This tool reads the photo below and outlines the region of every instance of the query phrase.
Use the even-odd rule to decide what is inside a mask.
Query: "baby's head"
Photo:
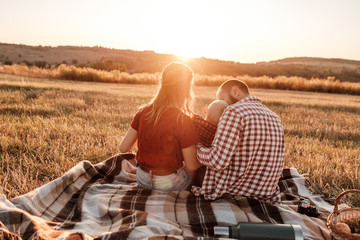
[[[222,100],[214,100],[208,107],[208,108],[206,116],[206,120],[211,123],[217,125],[222,114],[225,109],[228,105],[226,101]]]

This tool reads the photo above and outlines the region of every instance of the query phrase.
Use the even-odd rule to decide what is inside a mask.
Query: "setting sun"
[[[164,2],[162,6],[151,9],[143,19],[149,38],[148,41],[154,44],[154,50],[157,52],[175,54],[182,57],[200,57],[214,55],[214,53],[219,46],[219,39],[223,37],[227,27],[221,20],[217,18],[216,5],[202,5],[201,2],[195,2],[191,4],[186,4],[180,3],[174,4],[171,2]],[[202,8],[202,12],[198,10]]]
[[[302,56],[332,58],[360,59],[360,50],[357,46],[360,38],[360,32],[355,30],[360,16],[358,12],[360,2],[356,0],[338,1],[332,0],[324,1],[246,0],[242,1],[230,0],[223,1],[211,0],[192,0],[173,1],[159,0],[149,1],[137,0],[129,1],[65,0],[58,2],[39,0],[34,4],[30,1],[7,1],[3,2],[0,11],[2,42],[54,46],[64,45],[77,46],[100,46],[119,49],[150,50],[160,53],[175,54],[184,57],[201,57],[250,63],[275,60],[288,57]]]

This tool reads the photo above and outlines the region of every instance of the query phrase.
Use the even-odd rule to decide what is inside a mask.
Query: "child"
[[[217,125],[223,112],[228,105],[226,101],[222,100],[216,100],[212,102],[208,107],[205,120],[215,125]]]
[[[200,142],[206,147],[210,147],[215,135],[217,127],[217,125],[223,112],[228,105],[226,101],[222,100],[216,100],[209,104],[206,114],[206,118],[205,119],[202,117],[198,115],[194,114],[193,119],[194,124],[197,132],[200,138]]]
[[[222,100],[215,100],[209,105],[207,110],[205,120],[202,116],[194,114],[192,118],[195,128],[200,139],[200,143],[207,147],[211,147],[212,142],[214,138],[220,118],[223,112],[228,105],[226,101]],[[197,186],[201,186],[206,171],[206,167],[202,165],[196,172],[194,176],[193,185]]]

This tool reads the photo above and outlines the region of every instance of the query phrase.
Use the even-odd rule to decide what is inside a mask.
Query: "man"
[[[192,192],[197,196],[203,195],[205,199],[213,200],[219,198],[225,193],[244,196],[273,203],[280,202],[280,194],[278,185],[278,181],[283,169],[284,163],[285,144],[283,130],[281,122],[278,116],[261,103],[260,99],[254,96],[250,96],[247,85],[242,81],[235,79],[231,79],[222,84],[218,90],[217,95],[217,99],[226,101],[230,105],[226,108],[221,117],[217,129],[215,137],[210,148],[199,144],[197,150],[197,157],[200,163],[207,167],[205,175],[201,187],[195,186],[192,187]]]

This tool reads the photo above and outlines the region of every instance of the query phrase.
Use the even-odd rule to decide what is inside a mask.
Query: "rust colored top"
[[[136,157],[139,166],[145,169],[155,171],[173,172],[182,167],[183,165],[183,160],[182,149],[196,144],[199,140],[193,123],[190,117],[176,108],[168,108],[154,127],[154,121],[150,122],[146,119],[151,107],[147,107],[136,114],[130,126],[137,131],[138,139],[138,151]]]

